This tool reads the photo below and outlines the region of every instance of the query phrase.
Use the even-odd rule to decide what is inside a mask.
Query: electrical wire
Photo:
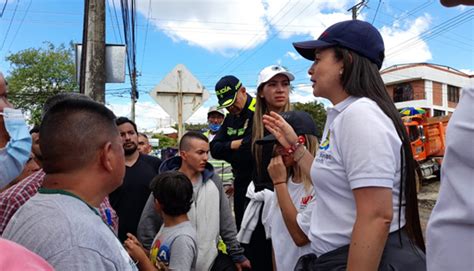
[[[18,0],[16,3],[13,14],[11,18],[10,22],[5,35],[4,39],[0,48],[0,51],[3,50],[4,46],[8,36],[10,30],[12,25],[13,20],[16,14],[18,6],[20,1]],[[3,13],[2,14],[3,16]]]
[[[146,47],[147,41],[148,32],[150,19],[151,17],[151,0],[149,0],[148,11],[147,22],[145,31],[144,42],[142,53],[142,61],[140,71],[142,71],[145,60],[144,58],[145,54]]]
[[[108,13],[110,21],[114,36],[116,42],[118,42],[118,40],[116,30],[114,24],[113,16],[112,11],[111,9],[109,0],[107,0],[106,6],[107,4]]]
[[[379,8],[381,4],[381,0],[379,0],[375,13],[371,24],[373,25],[379,10]]]
[[[8,0],[6,0],[3,6],[2,10],[0,14],[0,18],[2,18],[3,15],[6,7],[8,3]]]
[[[32,3],[32,0],[30,0],[29,5],[28,3],[27,9],[26,9],[18,27],[11,41],[7,50],[8,51],[9,51],[15,40],[19,31],[21,28],[27,15],[29,10]]]

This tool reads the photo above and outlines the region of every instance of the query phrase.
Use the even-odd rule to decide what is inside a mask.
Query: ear
[[[155,198],[154,201],[154,207],[156,211],[160,212],[161,210],[161,206],[158,200]]]
[[[187,156],[186,151],[181,150],[180,149],[179,154],[182,159],[182,160],[186,160],[186,154]]]
[[[114,170],[113,163],[114,155],[115,155],[112,148],[112,143],[109,141],[103,145],[103,146],[101,150],[100,161],[103,168],[110,172]]]

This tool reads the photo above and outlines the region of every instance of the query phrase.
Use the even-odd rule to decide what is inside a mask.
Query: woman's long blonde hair
[[[252,152],[256,162],[257,175],[261,175],[260,171],[262,160],[262,146],[254,143],[255,141],[260,139],[264,137],[264,125],[262,121],[264,113],[267,113],[268,108],[265,99],[261,97],[261,93],[266,83],[259,85],[257,90],[255,112],[254,112],[252,128]],[[288,101],[284,108],[282,112],[286,112],[291,110],[290,100],[288,94]],[[289,95],[291,92],[292,88],[290,83],[289,88]]]
[[[308,191],[312,188],[312,181],[310,175],[311,174],[305,174],[303,170],[302,171],[298,163],[293,167],[288,167],[287,170],[288,173],[287,180],[291,177],[296,180],[301,180],[304,185],[305,190]],[[305,146],[310,153],[314,157],[319,146],[317,137],[313,135],[306,134],[305,137]]]

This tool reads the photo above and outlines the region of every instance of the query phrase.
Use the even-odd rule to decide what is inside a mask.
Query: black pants
[[[235,265],[230,256],[222,253],[222,252],[219,251],[219,253],[215,260],[211,269],[211,271],[233,271],[237,270]]]
[[[240,230],[242,220],[246,205],[246,203],[248,200],[246,197],[247,188],[250,182],[250,176],[244,175],[236,175],[236,177],[234,181],[234,207],[233,205],[235,217],[237,229],[237,231]]]
[[[249,260],[251,264],[253,270],[264,271],[266,270],[271,271],[273,270],[272,255],[272,249],[271,240],[266,239],[264,227],[261,221],[261,217],[259,215],[259,220],[257,225],[253,233],[249,244],[242,244],[245,250],[244,254]]]
[[[389,234],[382,256],[379,266],[379,271],[403,271],[407,270],[412,271],[426,271],[426,260],[425,255],[408,237],[403,229]],[[294,271],[345,271],[347,267],[348,254],[349,250],[349,245],[347,245],[326,253],[318,257],[314,254],[308,254],[300,257],[295,267]],[[399,232],[401,235],[401,244],[400,241],[400,237]]]

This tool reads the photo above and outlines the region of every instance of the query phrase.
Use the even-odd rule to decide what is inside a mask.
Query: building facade
[[[426,63],[415,63],[411,64],[394,65],[385,69],[380,72],[388,92],[398,109],[409,107],[423,108],[432,116],[450,115],[456,108],[463,87],[474,87],[474,76],[446,66]]]

